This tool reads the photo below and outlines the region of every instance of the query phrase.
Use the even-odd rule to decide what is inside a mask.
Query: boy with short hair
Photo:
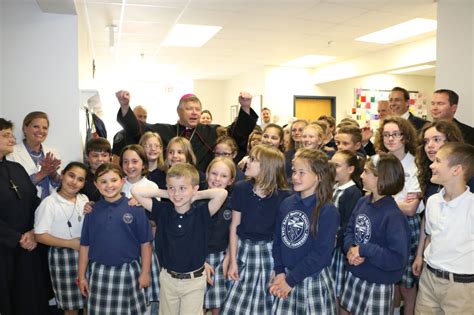
[[[167,191],[154,188],[132,187],[132,195],[144,208],[152,212],[152,218],[156,223],[155,245],[159,260],[163,270],[160,274],[160,314],[201,314],[203,306],[203,299],[206,287],[206,276],[204,270],[204,265],[208,250],[208,228],[211,218],[220,208],[227,198],[227,191],[223,189],[211,189],[199,191],[199,174],[194,166],[182,163],[173,166],[168,170],[166,178]],[[158,201],[155,197],[168,198],[172,203]],[[211,199],[204,202],[193,202],[200,199]]]
[[[335,136],[335,141],[338,151],[348,150],[364,158],[366,157],[366,154],[362,147],[362,132],[358,127],[350,125],[345,125],[339,128],[338,128],[337,132]]]
[[[431,196],[428,200],[426,208],[426,231],[427,237],[425,245],[424,258],[426,265],[421,274],[415,312],[417,314],[472,314],[474,307],[474,235],[472,231],[474,224],[474,195],[466,185],[467,180],[474,175],[474,147],[468,144],[454,143],[445,143],[437,153],[434,161],[431,165],[432,173],[431,182],[444,187],[440,192]]]
[[[103,138],[95,138],[88,141],[86,145],[86,158],[89,169],[86,177],[86,181],[84,187],[80,192],[86,195],[90,200],[95,202],[99,200],[101,196],[99,192],[94,183],[95,173],[99,166],[106,163],[109,163],[111,158],[112,152],[111,146],[107,139]]]

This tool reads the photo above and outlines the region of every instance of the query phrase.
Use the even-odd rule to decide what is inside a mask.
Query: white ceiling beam
[[[347,60],[342,62],[327,65],[315,69],[314,74],[314,84],[320,84],[355,77],[387,72],[391,70],[429,63],[436,61],[436,37],[432,37],[427,39],[405,44],[370,53],[360,57]]]

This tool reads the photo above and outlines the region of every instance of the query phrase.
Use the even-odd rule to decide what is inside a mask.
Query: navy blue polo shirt
[[[89,246],[89,260],[109,266],[118,266],[138,259],[141,255],[141,244],[152,241],[153,239],[150,225],[144,209],[145,208],[128,205],[128,199],[123,194],[120,199],[112,203],[108,202],[104,199],[100,199],[97,203],[94,204],[92,212],[86,215],[83,224],[80,243],[84,246]]]
[[[208,227],[211,221],[211,217],[209,212],[208,201],[202,201],[193,203],[190,209],[185,213],[181,214],[176,211],[173,204],[165,202],[161,202],[153,198],[152,213],[152,218],[156,222],[157,228],[155,236],[155,246],[161,266],[167,269],[178,272],[183,273],[191,272],[200,268],[204,265],[208,251]]]
[[[232,211],[229,205],[230,201],[230,196],[219,210],[219,211],[212,216],[208,231],[209,234],[208,253],[218,253],[226,250],[228,246],[229,242],[229,229],[232,217]]]
[[[237,229],[237,235],[242,239],[248,239],[254,241],[271,241],[273,238],[274,229],[279,206],[283,199],[289,196],[289,191],[277,190],[271,195],[264,198],[261,198],[253,192],[253,185],[248,179],[235,184],[232,195],[230,205],[233,210],[241,212],[241,221]]]

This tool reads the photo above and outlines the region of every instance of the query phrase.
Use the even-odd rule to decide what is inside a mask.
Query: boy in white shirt
[[[426,264],[421,276],[416,304],[415,314],[472,314],[474,307],[474,196],[466,185],[467,180],[474,175],[474,147],[468,144],[454,143],[446,143],[438,152],[434,161],[431,166],[432,172],[431,182],[444,186],[440,192],[432,196],[428,200],[426,208],[426,232],[427,236],[424,254],[424,260]]]

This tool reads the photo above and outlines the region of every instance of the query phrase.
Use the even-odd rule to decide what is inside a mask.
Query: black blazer
[[[465,143],[472,145],[474,145],[474,128],[462,123],[455,119],[453,119],[453,121],[460,129],[463,135],[463,136]]]
[[[418,132],[420,132],[423,127],[428,121],[425,120],[412,114],[413,113],[409,113],[409,117],[408,120],[410,121],[417,131]]]

